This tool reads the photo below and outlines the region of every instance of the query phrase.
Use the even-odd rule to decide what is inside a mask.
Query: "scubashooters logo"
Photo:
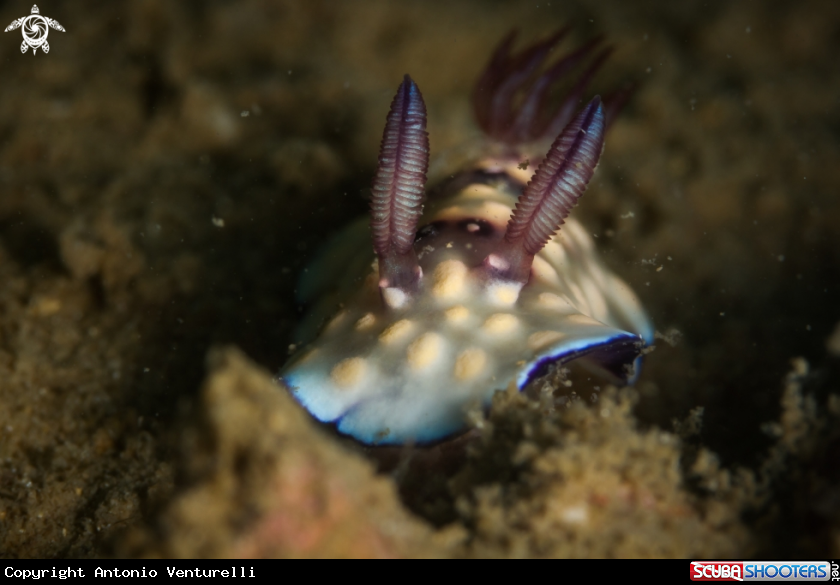
[[[731,561],[692,561],[690,571],[690,580],[695,581],[786,581],[792,582],[840,580],[833,578],[832,568],[828,561],[791,561],[781,562]]]
[[[28,48],[32,48],[33,56],[40,47],[44,53],[48,53],[50,49],[47,39],[49,28],[62,32],[66,31],[57,21],[40,15],[38,5],[33,5],[29,16],[19,18],[15,20],[6,28],[4,32],[9,32],[18,28],[22,28],[23,41],[20,48],[22,53],[26,53]]]

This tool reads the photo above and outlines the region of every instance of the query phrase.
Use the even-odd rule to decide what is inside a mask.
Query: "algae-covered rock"
[[[520,394],[498,393],[479,441],[471,449],[465,469],[453,480],[461,521],[471,528],[472,537],[466,554],[484,557],[508,556],[523,557],[701,558],[748,555],[749,531],[738,516],[752,495],[748,477],[721,488],[713,497],[699,498],[687,490],[680,462],[684,451],[679,436],[657,429],[639,430],[632,414],[635,393],[609,388],[592,407],[580,401],[557,407],[553,400],[532,401]],[[716,470],[703,470],[706,477],[718,475]]]
[[[406,511],[399,502],[394,484],[388,478],[376,476],[372,464],[344,447],[322,430],[269,375],[234,349],[213,351],[208,359],[210,370],[201,395],[203,425],[193,430],[190,444],[190,486],[180,493],[161,514],[154,531],[136,541],[132,553],[173,557],[235,557],[239,558],[340,557],[370,558],[440,556],[444,550],[429,526]]]

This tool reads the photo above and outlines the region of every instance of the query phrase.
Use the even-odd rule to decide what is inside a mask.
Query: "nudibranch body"
[[[312,306],[297,335],[309,344],[285,366],[280,377],[299,402],[318,420],[335,424],[338,431],[371,446],[434,442],[464,430],[467,409],[488,405],[494,392],[513,384],[519,389],[548,372],[549,365],[583,359],[625,383],[635,379],[641,349],[652,342],[653,328],[632,290],[599,261],[592,239],[575,220],[564,220],[586,188],[602,151],[606,121],[605,108],[597,96],[566,124],[535,173],[522,168],[517,158],[491,158],[451,180],[422,210],[429,153],[424,102],[416,85],[407,75],[395,97],[387,120],[371,204],[372,220],[359,220],[338,234],[300,281],[299,296]],[[534,83],[516,117],[510,118],[512,91],[526,82],[504,84],[530,63],[522,56],[506,64],[507,41],[496,55],[483,79],[491,90],[475,103],[479,121],[533,138],[522,119],[536,125],[536,112],[522,111],[551,69]],[[498,100],[506,90],[508,103],[498,107]],[[530,50],[531,61],[544,58]]]

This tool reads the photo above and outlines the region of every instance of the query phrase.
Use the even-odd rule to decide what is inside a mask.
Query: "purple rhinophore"
[[[394,288],[409,294],[417,287],[421,272],[413,246],[417,226],[422,210],[429,156],[428,135],[426,131],[426,107],[417,85],[406,75],[391,104],[382,140],[378,165],[373,184],[371,206],[371,226],[374,248],[379,260],[380,288]]]
[[[559,228],[584,191],[594,172],[604,146],[605,117],[600,98],[596,96],[558,136],[518,200],[514,211],[508,223],[504,238],[498,250],[489,256],[485,262],[489,269],[502,278],[524,283],[528,281],[534,256],[540,251]]]

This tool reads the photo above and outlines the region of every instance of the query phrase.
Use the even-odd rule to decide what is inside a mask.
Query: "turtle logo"
[[[30,15],[15,20],[3,31],[6,32],[22,27],[23,41],[20,48],[22,53],[25,53],[30,46],[33,50],[33,56],[39,47],[44,53],[48,53],[50,48],[47,39],[49,27],[65,33],[65,29],[55,20],[40,15],[37,5],[33,5]]]

